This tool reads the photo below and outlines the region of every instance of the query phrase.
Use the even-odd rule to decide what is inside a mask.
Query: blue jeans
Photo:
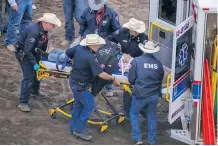
[[[141,137],[139,118],[139,114],[142,109],[145,110],[146,114],[147,114],[148,130],[148,144],[152,144],[153,146],[156,142],[157,128],[157,121],[156,116],[157,106],[159,94],[155,94],[155,95],[142,99],[136,99],[136,97],[133,97],[132,102],[132,104],[130,112],[130,117],[132,128],[132,136],[135,141],[142,141],[142,135]]]
[[[84,132],[85,129],[87,125],[87,121],[92,112],[94,111],[95,107],[94,98],[91,93],[90,93],[88,89],[86,89],[82,91],[78,91],[78,86],[72,83],[71,79],[70,81],[70,86],[72,91],[74,95],[75,102],[74,103],[73,108],[71,113],[72,117],[70,120],[70,122],[69,127],[70,131]]]
[[[24,31],[29,25],[32,21],[32,0],[18,0],[17,3],[17,4],[19,8],[18,12],[14,11],[11,7],[8,7],[8,25],[6,37],[5,42],[6,45],[10,45],[16,42],[17,36],[18,35]]]
[[[124,110],[126,114],[127,117],[130,117],[130,112],[132,101],[132,96],[126,91],[124,91],[123,94],[123,100]],[[144,117],[146,117],[146,114],[145,109],[142,109],[140,112],[140,114]]]
[[[39,91],[40,82],[38,81],[37,81],[36,77],[36,73],[33,68],[33,66],[29,61],[27,58],[23,58],[25,59],[21,62],[20,63],[22,71],[23,77],[21,84],[20,102],[21,103],[28,103],[29,97],[31,92],[33,92],[38,93]]]
[[[74,20],[74,16],[75,18],[79,23],[81,21],[81,17],[83,13],[86,8],[86,0],[63,0],[63,4],[65,20],[65,39],[69,41],[72,41],[74,39],[75,35]]]
[[[107,84],[106,86],[105,84],[105,88],[108,90],[112,90],[113,88],[113,84]]]

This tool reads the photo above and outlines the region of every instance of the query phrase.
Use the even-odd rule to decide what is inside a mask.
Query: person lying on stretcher
[[[99,61],[102,68],[104,68],[107,73],[112,74],[118,78],[123,81],[127,80],[126,76],[125,78],[126,73],[128,73],[130,66],[131,68],[130,64],[133,59],[130,55],[122,53],[118,45],[112,42],[108,41],[106,41],[106,45],[102,45],[100,49],[99,49],[97,53],[97,57]],[[64,50],[58,49],[54,49],[49,53],[43,52],[43,51],[39,49],[37,50],[36,48],[36,52],[41,54],[42,58],[42,62],[45,67],[50,70],[57,70],[65,72],[70,72],[72,60],[67,57]]]

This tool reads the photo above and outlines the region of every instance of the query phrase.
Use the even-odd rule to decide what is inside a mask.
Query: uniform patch
[[[105,65],[104,64],[100,64],[100,66],[103,70],[105,67]]]
[[[114,32],[117,36],[119,34],[119,30],[118,30]]]
[[[156,64],[144,63],[144,68],[155,69],[155,70],[158,69],[158,65]]]
[[[96,58],[95,57],[95,62],[98,63],[98,59]]]
[[[104,26],[107,24],[107,20],[103,20],[102,23],[103,27]]]
[[[35,39],[34,38],[30,38],[30,42],[33,43],[35,43]]]

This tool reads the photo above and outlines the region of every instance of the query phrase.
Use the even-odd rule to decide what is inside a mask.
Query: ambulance
[[[150,0],[149,29],[149,39],[157,43],[161,47],[160,51],[154,54],[163,64],[166,71],[169,72],[167,84],[167,93],[169,93],[167,99],[169,102],[169,109],[168,120],[171,125],[177,120],[181,120],[182,125],[182,129],[171,129],[171,137],[187,144],[214,144],[218,142],[217,135],[217,97],[218,92],[217,76],[218,68],[217,25],[218,0]]]

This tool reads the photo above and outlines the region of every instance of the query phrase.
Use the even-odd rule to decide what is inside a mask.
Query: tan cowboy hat
[[[145,23],[142,21],[140,21],[134,18],[129,19],[129,22],[126,23],[122,26],[124,27],[131,30],[135,31],[139,33],[142,33],[146,31]]]
[[[96,45],[101,45],[106,44],[105,40],[102,38],[97,34],[89,34],[85,36],[87,37],[83,39],[80,43],[81,46]]]
[[[45,13],[42,15],[44,16],[38,19],[37,20],[41,22],[45,22],[56,25],[56,26],[60,27],[61,26],[61,22],[57,17],[55,14],[51,13]]]
[[[88,0],[89,7],[93,10],[99,10],[101,8],[106,4],[108,0]]]
[[[155,53],[159,51],[160,49],[160,47],[155,45],[152,41],[149,41],[144,44],[144,45],[141,43],[138,45],[141,50],[146,53]]]

